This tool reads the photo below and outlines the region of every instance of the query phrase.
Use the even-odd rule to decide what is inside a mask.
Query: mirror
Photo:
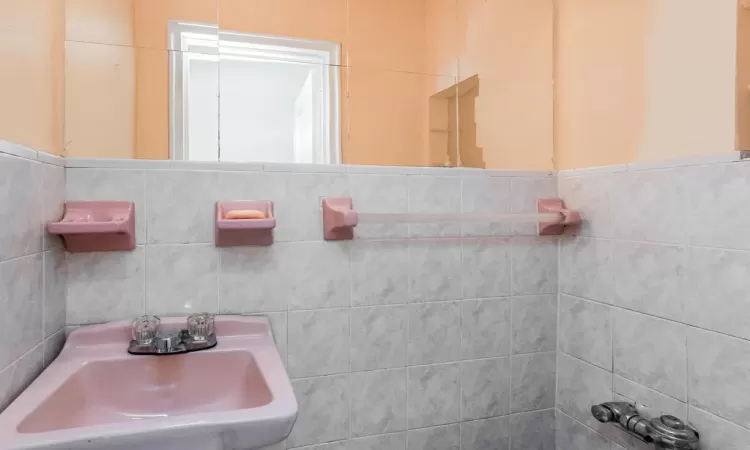
[[[546,169],[552,166],[552,0],[198,0],[65,0],[65,152],[66,156],[241,162],[279,162],[528,169]]]

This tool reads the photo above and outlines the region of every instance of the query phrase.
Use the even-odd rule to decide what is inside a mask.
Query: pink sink
[[[18,399],[0,415],[0,450],[34,449],[181,450],[244,450],[257,449],[282,441],[289,434],[296,418],[297,404],[287,375],[273,341],[267,319],[259,317],[217,316],[216,322],[217,347],[193,353],[165,356],[136,356],[126,353],[130,337],[130,323],[126,321],[86,327],[72,333],[60,355]],[[186,322],[184,318],[161,318],[162,329],[178,328]]]

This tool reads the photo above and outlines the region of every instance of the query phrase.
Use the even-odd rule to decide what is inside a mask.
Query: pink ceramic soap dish
[[[224,247],[254,245],[271,245],[273,241],[273,230],[276,225],[273,209],[273,202],[269,201],[249,200],[239,200],[237,201],[220,201],[216,203],[215,243],[217,247]],[[234,210],[256,210],[264,213],[266,219],[226,219],[227,212]]]
[[[84,252],[134,250],[135,246],[135,224],[134,203],[130,201],[67,201],[65,205],[63,217],[60,222],[55,222],[47,224],[47,231],[51,234],[62,235],[66,249],[70,252]]]

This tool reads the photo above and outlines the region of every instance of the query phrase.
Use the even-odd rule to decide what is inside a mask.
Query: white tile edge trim
[[[44,152],[35,150],[31,148],[8,141],[4,140],[0,140],[0,154],[4,154],[13,156],[33,161],[35,161],[61,167],[65,167],[65,159],[61,157]]]
[[[461,168],[448,168],[393,166],[339,165],[288,163],[248,163],[148,160],[109,159],[104,158],[64,158],[66,168],[93,168],[143,170],[170,170],[223,171],[274,172],[293,173],[365,174],[384,175],[389,174],[398,175],[452,176],[457,177],[507,177],[550,178],[554,176],[556,172],[550,170],[542,171],[505,170]]]
[[[633,171],[637,171],[663,169],[683,167],[730,163],[746,160],[750,160],[750,151],[733,151],[733,152],[714,155],[703,155],[675,158],[663,161],[645,162],[640,162],[608,166],[593,167],[577,169],[561,170],[557,172],[559,177],[571,177]]]

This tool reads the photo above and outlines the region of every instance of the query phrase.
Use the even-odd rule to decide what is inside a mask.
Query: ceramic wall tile
[[[66,333],[64,328],[55,334],[45,339],[42,344],[43,348],[43,363],[45,368],[49,366],[59,355],[66,341]]]
[[[323,240],[321,200],[325,197],[339,197],[350,196],[349,178],[344,174],[287,173],[282,175],[285,180],[285,186],[283,198],[275,207],[277,226],[275,230],[275,238],[277,242],[294,241],[319,241]]]
[[[547,237],[518,237],[511,240],[512,272],[512,295],[557,294],[558,284],[558,264],[557,260],[558,248],[558,239]]]
[[[68,325],[88,324],[114,320],[132,319],[145,313],[145,248],[138,246],[135,250],[127,252],[111,252],[77,253],[68,255],[68,275],[67,320]]]
[[[199,312],[217,313],[218,309],[218,282],[217,277],[219,262],[218,254],[210,243],[197,245],[171,245],[147,246],[146,251],[146,310],[148,314],[167,316],[185,316]]]
[[[241,247],[225,248],[220,250],[219,293],[219,309],[223,314],[283,311],[287,310],[289,290],[293,288],[285,281],[288,275],[286,271],[288,267],[281,257],[283,247],[291,244],[277,244],[270,247]]]
[[[405,213],[409,212],[408,189],[408,180],[406,176],[395,175],[351,174],[350,179],[352,200],[358,213]],[[408,224],[372,224],[362,223],[357,226],[355,233],[355,239],[400,238],[408,237]]]
[[[590,409],[592,405],[613,400],[612,385],[612,373],[563,353],[559,353],[557,363],[557,407],[577,420],[596,430],[606,427],[606,425],[599,423],[591,414]]]
[[[689,231],[691,244],[701,246],[750,250],[750,237],[747,232],[750,222],[750,212],[745,208],[737,206],[744,203],[744,194],[750,187],[750,165],[745,162],[736,162],[728,164],[715,164],[684,169],[690,182],[687,188],[690,201]]]
[[[690,253],[686,279],[685,312],[685,319],[688,324],[744,338],[750,340],[750,304],[747,300],[750,295],[750,252],[700,248],[692,247]]]
[[[504,239],[491,239],[493,240],[464,241],[462,245],[462,276],[463,298],[483,298],[505,296],[511,293],[511,254],[508,241]]]
[[[461,442],[461,450],[508,450],[509,446],[511,429],[510,424],[510,419],[507,415],[503,417],[499,417],[462,422],[460,426]]]
[[[461,405],[459,364],[444,364],[439,365],[411,367],[408,370],[407,395],[407,424],[409,429],[459,422]]]
[[[409,176],[408,181],[409,213],[461,213],[461,178],[449,176]],[[461,231],[461,225],[457,224],[409,224],[410,237],[459,236]]]
[[[408,441],[407,450],[458,450],[460,446],[460,431],[458,423],[450,425],[428,428],[424,428],[416,430],[410,430],[407,437]]]
[[[288,448],[334,441],[349,438],[349,402],[348,375],[333,376],[293,380],[292,385],[298,404],[298,416],[294,427],[287,440]]]
[[[0,341],[7,344],[0,346],[0,368],[4,368],[30,350],[43,340],[43,278],[42,257],[41,253],[0,262],[0,311],[4,312],[0,318]]]
[[[3,217],[3,229],[0,235],[0,261],[15,258],[40,252],[42,248],[42,216],[43,210],[41,188],[41,164],[25,159],[4,154],[0,154],[0,217]]]
[[[510,403],[511,371],[509,357],[468,361],[460,363],[462,393],[461,406],[461,417],[464,421],[505,415],[509,413]]]
[[[74,169],[67,169],[65,180],[65,196],[67,200],[94,201],[108,201],[113,200],[134,202],[135,216],[136,242],[140,245],[146,243],[146,228],[147,224],[146,209],[145,178],[144,171],[138,170],[79,168]]]
[[[31,351],[27,353],[21,358],[11,365],[6,367],[0,371],[0,411],[4,410],[43,370],[43,355],[42,346],[38,345]]]
[[[44,334],[45,338],[50,336],[58,332],[65,327],[66,323],[67,269],[67,264],[64,252],[60,249],[53,249],[43,253],[44,284],[43,288],[44,304]]]
[[[332,309],[330,310],[298,311],[288,313],[288,365],[289,375],[294,378],[348,372],[349,370],[350,328],[349,309]]]
[[[351,370],[367,370],[406,366],[407,352],[409,313],[406,306],[375,306],[377,307],[351,308]]]
[[[558,413],[556,417],[556,450],[610,450],[610,445],[609,440],[572,418],[562,413]]]
[[[687,196],[687,184],[693,181],[685,178],[685,171],[681,169],[630,171],[617,175],[614,201],[615,233],[617,238],[626,240],[686,244],[689,236],[686,225],[693,200]]]
[[[607,303],[611,303],[614,279],[613,250],[613,242],[607,240],[584,238],[565,238],[561,241],[560,258],[560,292],[588,299]]]
[[[701,450],[744,450],[750,440],[750,430],[694,407],[690,407],[690,422],[700,433],[700,446]]]
[[[461,209],[463,213],[489,214],[510,212],[511,204],[511,196],[510,192],[511,180],[507,178],[481,177],[462,177],[461,182]],[[511,226],[506,222],[462,224],[462,232],[464,236],[506,236],[510,234]]]
[[[350,306],[349,249],[347,243],[301,242],[279,243],[270,247],[222,248],[222,263],[220,281],[220,302],[222,310],[227,311],[255,312],[302,309],[344,306]],[[296,282],[290,283],[290,278]]]
[[[351,436],[356,437],[388,433],[406,430],[406,369],[393,369],[351,373],[350,378],[351,408]]]
[[[383,449],[396,450],[406,450],[407,441],[406,432],[360,438],[357,438],[349,440],[346,447],[346,450],[379,450]]]
[[[557,337],[557,295],[542,295],[540,296],[531,296],[513,297],[512,302],[512,354],[547,351],[552,351],[556,349]]]
[[[409,284],[410,300],[414,302],[455,300],[462,297],[462,267],[461,244],[457,242],[449,241],[432,242],[422,241],[411,241],[409,245]]]
[[[552,352],[515,355],[510,358],[512,376],[511,409],[512,413],[554,408],[555,404],[556,362],[556,354]]]
[[[510,425],[511,433],[510,446],[511,450],[555,450],[555,413],[554,409],[523,413],[510,416]]]
[[[510,347],[511,323],[511,307],[510,300],[506,298],[497,298],[495,299],[467,300],[460,303],[461,307],[461,355],[463,359],[482,358],[508,355]]]
[[[516,213],[537,213],[537,200],[548,198],[557,198],[557,179],[551,176],[549,177],[539,177],[529,178],[517,177],[511,178],[511,212]],[[537,235],[537,225],[533,223],[523,223],[521,224],[513,224],[513,230],[514,234],[527,235]]]
[[[600,174],[587,176],[569,177],[558,177],[558,194],[569,209],[577,210],[581,213],[582,223],[573,233],[583,236],[607,238],[612,237],[614,233],[613,190],[616,177],[611,174]]]
[[[216,172],[169,170],[145,170],[146,188],[146,211],[147,243],[152,244],[209,243],[214,242],[215,203],[218,199],[218,176]]]
[[[750,400],[750,342],[707,331],[691,328],[688,333],[688,383],[689,401],[691,405],[709,412],[746,428],[750,428],[750,410],[746,407]]]
[[[400,242],[385,242],[356,242],[351,245],[351,268],[352,306],[405,303],[409,302],[409,247]]]
[[[614,369],[615,373],[678,399],[686,400],[685,381],[687,329],[684,325],[625,310],[617,310],[615,314],[614,353]]]
[[[578,299],[561,294],[559,306],[559,350],[608,370],[612,370],[612,332],[613,326],[612,307],[594,302]]]
[[[617,242],[614,249],[615,285],[613,303],[624,308],[679,321],[684,320],[685,276],[685,268],[687,260],[687,251],[685,247],[668,245],[628,242]]]
[[[684,420],[687,416],[687,404],[684,402],[617,375],[615,375],[614,382],[613,391],[619,395],[646,408],[652,416],[664,414],[671,414]]]
[[[409,365],[427,364],[460,360],[461,354],[461,309],[458,303],[449,302],[409,305],[409,324],[408,361]]]
[[[54,248],[60,248],[63,244],[60,236],[46,233],[46,224],[60,220],[62,218],[64,209],[64,203],[66,199],[66,168],[48,164],[41,164],[42,184],[41,190],[43,215],[42,216],[43,236],[43,247],[45,251]]]

